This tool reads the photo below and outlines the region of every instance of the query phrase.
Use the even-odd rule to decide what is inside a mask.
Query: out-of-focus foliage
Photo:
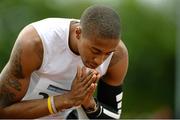
[[[128,75],[125,82],[125,91],[128,91],[125,96],[124,101],[126,106],[124,109],[124,114],[131,112],[133,117],[138,114],[140,115],[135,117],[142,117],[146,116],[150,118],[149,113],[152,112],[152,114],[158,114],[158,109],[166,108],[170,112],[174,112],[168,109],[169,106],[172,110],[173,103],[174,91],[174,84],[175,48],[176,31],[175,16],[175,12],[173,6],[173,1],[171,1],[171,6],[167,7],[169,3],[163,3],[166,5],[162,6],[163,8],[156,9],[151,6],[139,4],[135,2],[130,1],[123,4],[120,8],[122,17],[123,31],[123,37],[128,47],[129,51],[130,59]]]
[[[120,14],[122,27],[122,39],[128,47],[129,53],[129,69],[125,80],[122,118],[151,118],[159,116],[162,118],[163,116],[161,112],[165,110],[172,118],[174,101],[174,77],[175,55],[175,40],[176,34],[175,11],[175,1],[171,0],[118,0],[120,1],[112,0],[104,0],[102,1],[88,0],[27,0],[1,0],[0,3],[0,70],[2,70],[9,58],[12,47],[21,29],[32,22],[49,17],[54,17],[79,18],[84,9],[93,4],[105,4],[112,7]]]

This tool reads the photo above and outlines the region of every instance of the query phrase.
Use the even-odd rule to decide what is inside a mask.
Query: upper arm
[[[2,71],[0,75],[0,107],[4,107],[12,104],[21,100],[25,94],[28,88],[31,73],[35,70],[39,68],[41,64],[43,51],[42,49],[42,45],[39,37],[35,30],[32,26],[27,26],[22,30],[17,39],[12,50],[10,58],[8,62]]]
[[[128,66],[128,52],[126,47],[122,41],[120,41],[118,46],[117,47],[115,52],[114,53],[109,66],[107,72],[105,76],[105,79],[104,79],[107,84],[114,86],[122,85],[127,72]]]

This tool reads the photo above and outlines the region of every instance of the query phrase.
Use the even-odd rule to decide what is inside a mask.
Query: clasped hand
[[[100,74],[95,70],[90,70],[89,72],[85,72],[88,70],[84,67],[80,68],[78,65],[76,76],[72,84],[70,93],[69,94],[71,95],[71,99],[73,100],[74,107],[75,106],[83,105],[85,107],[83,108],[93,107],[95,104],[95,102],[93,98],[93,93],[95,92],[97,85],[97,83],[100,77]]]

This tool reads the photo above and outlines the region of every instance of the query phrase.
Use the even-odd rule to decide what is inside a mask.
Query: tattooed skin
[[[12,53],[10,62],[6,66],[0,76],[0,106],[4,107],[5,106],[12,104],[14,102],[15,102],[16,95],[15,94],[13,91],[21,91],[21,85],[20,80],[24,77],[22,72],[21,59],[21,52],[22,54],[21,45],[18,43],[17,43],[14,48]]]
[[[6,84],[1,86],[0,95],[0,106],[3,107],[10,105],[13,101],[11,101],[15,98],[15,94],[8,91],[7,85]]]
[[[21,83],[20,85],[19,80],[15,80],[17,79],[13,80],[8,80],[8,85],[12,87],[13,89],[14,87],[17,91],[21,91]]]

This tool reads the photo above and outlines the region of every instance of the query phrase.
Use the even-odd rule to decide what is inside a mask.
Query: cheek
[[[86,58],[86,61],[88,61],[92,59],[92,56],[90,51],[85,48],[82,52],[83,52],[83,56],[85,60]]]
[[[80,54],[82,59],[84,59],[82,60],[87,62],[88,61],[92,61],[93,57],[93,55],[90,50],[89,50],[85,47],[84,46],[81,50]]]
[[[92,61],[93,59],[93,55],[89,48],[88,44],[84,42],[83,42],[79,44],[79,53],[81,57],[84,62]]]

